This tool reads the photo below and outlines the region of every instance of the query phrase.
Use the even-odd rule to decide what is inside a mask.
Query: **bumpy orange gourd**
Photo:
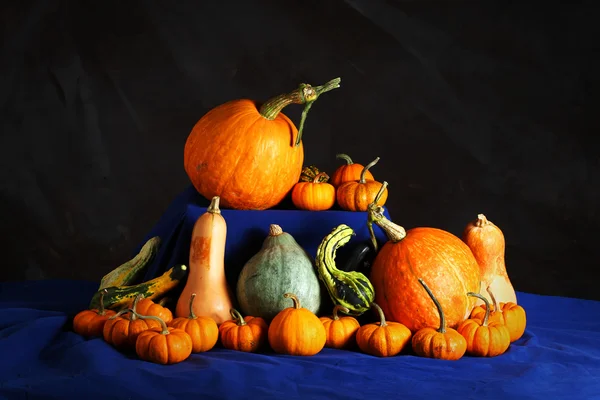
[[[94,309],[84,310],[78,313],[73,319],[73,331],[85,337],[91,337],[102,336],[102,333],[105,322],[112,316],[116,314],[116,312],[112,310],[108,310],[104,308],[104,300],[103,302],[104,295],[107,291],[105,288],[100,294],[99,309]]]
[[[122,310],[107,320],[103,328],[103,337],[106,342],[112,345],[117,349],[122,350],[133,350],[139,334],[146,330],[158,327],[160,324],[155,319],[146,319],[140,318],[136,311],[137,304],[142,295],[137,295],[133,302],[131,309],[126,309]]]
[[[486,298],[480,294],[468,292],[468,295],[480,298],[486,304],[486,311],[483,320],[477,319],[468,319],[464,321],[458,326],[457,331],[467,340],[467,354],[483,357],[494,357],[502,354],[506,352],[510,345],[510,334],[508,328],[500,322],[496,321],[489,322],[490,304]]]
[[[446,322],[449,327],[456,328],[460,322],[468,318],[475,305],[475,299],[466,295],[467,292],[477,292],[479,288],[479,267],[471,251],[463,241],[454,235],[441,229],[426,227],[417,227],[407,231],[384,216],[382,207],[371,204],[369,210],[369,223],[375,223],[384,231],[389,239],[379,250],[371,266],[370,280],[375,290],[375,301],[381,306],[388,320],[401,322],[414,332],[425,327],[437,326],[439,319],[438,311],[420,284],[418,278],[425,279],[444,309]]]
[[[339,166],[334,172],[331,177],[330,183],[337,189],[341,184],[346,182],[359,180],[364,169],[363,165],[356,163],[346,154],[337,154],[336,158],[345,160],[346,164]],[[369,181],[375,180],[371,172],[367,170],[364,175],[365,179]]]
[[[160,318],[153,316],[137,316],[141,319],[150,320],[161,325],[157,328],[153,328],[140,333],[135,344],[135,349],[136,353],[140,359],[151,362],[161,364],[173,364],[181,362],[185,360],[191,355],[193,346],[192,341],[188,333],[180,329],[172,327],[168,327]]]
[[[245,352],[256,352],[266,344],[268,335],[268,325],[263,318],[250,316],[243,317],[237,310],[231,309],[232,320],[223,322],[219,327],[219,332],[222,344],[224,348]]]
[[[418,330],[414,335],[412,339],[412,347],[414,352],[421,357],[449,360],[457,360],[463,357],[467,348],[467,340],[456,330],[446,326],[445,315],[444,311],[438,300],[431,290],[420,277],[418,280],[420,284],[425,290],[437,309],[439,317],[439,328],[425,327]]]
[[[343,210],[350,211],[367,211],[370,203],[374,202],[377,196],[376,204],[382,206],[386,203],[388,195],[388,190],[382,183],[375,180],[367,180],[366,175],[367,171],[378,162],[380,158],[378,156],[375,160],[365,166],[362,171],[359,180],[343,182],[337,189],[336,194],[336,199],[338,204]],[[380,189],[383,192],[379,193]]]
[[[480,268],[480,273],[481,285],[479,293],[483,293],[488,287],[493,291],[496,297],[499,302],[512,302],[517,304],[517,299],[515,291],[507,272],[505,261],[505,239],[502,230],[486,218],[484,214],[479,214],[476,220],[469,222],[465,228],[463,234],[463,241],[468,245],[477,261]],[[484,304],[479,300],[477,304]]]
[[[189,315],[186,317],[180,317],[173,319],[169,325],[174,328],[180,329],[189,334],[192,341],[192,352],[195,353],[205,352],[211,350],[217,343],[219,336],[219,332],[217,324],[212,318],[204,316],[196,316],[194,313],[193,307],[196,294],[192,292],[189,302]]]
[[[135,309],[138,314],[146,316],[156,316],[162,319],[166,323],[168,324],[172,321],[173,317],[171,310],[165,307],[158,303],[155,303],[152,299],[143,298],[143,295],[142,295],[136,305]],[[130,317],[133,314],[126,314],[126,318]],[[130,304],[129,307],[133,307]]]
[[[312,182],[299,182],[294,185],[291,196],[293,204],[299,209],[313,211],[322,211],[330,209],[335,204],[336,198],[336,193],[335,189],[331,184],[327,183],[328,177],[326,173],[322,172],[315,176]]]
[[[184,168],[190,180],[198,192],[207,199],[218,195],[224,208],[261,210],[270,208],[281,202],[299,179],[304,159],[303,145],[301,141],[303,126],[307,111],[320,94],[338,87],[341,79],[337,78],[322,86],[314,87],[302,83],[296,91],[272,98],[260,106],[255,101],[244,99],[229,101],[210,110],[196,123],[188,137],[184,149]],[[290,119],[280,111],[291,103],[306,104],[298,130]]]
[[[365,324],[359,328],[356,334],[356,339],[358,346],[362,352],[375,356],[382,357],[387,357],[394,356],[400,353],[406,346],[410,342],[412,333],[406,326],[400,323],[386,321],[384,313],[377,303],[371,303],[378,313],[380,318],[380,323],[375,323]]]
[[[324,325],[327,335],[325,347],[339,349],[344,349],[351,348],[356,342],[356,333],[360,327],[360,325],[357,319],[351,316],[344,316],[340,318],[338,314],[339,311],[343,312],[347,314],[350,313],[349,309],[339,305],[335,305],[331,316],[324,316],[319,318]]]
[[[206,211],[195,222],[190,241],[189,264],[189,274],[185,285],[178,300],[175,311],[176,317],[189,317],[189,304],[192,293],[202,294],[201,300],[193,303],[194,315],[210,317],[218,324],[230,319],[229,310],[233,307],[232,294],[226,279],[224,262],[227,231],[227,224],[221,213],[219,206],[220,197],[215,196]]]
[[[275,352],[282,354],[302,356],[311,356],[320,352],[324,347],[326,340],[326,332],[322,323],[316,315],[307,309],[301,307],[300,300],[293,294],[289,293],[285,293],[284,298],[291,298],[294,306],[283,309],[274,317],[269,326],[268,335],[268,340],[271,347]]]

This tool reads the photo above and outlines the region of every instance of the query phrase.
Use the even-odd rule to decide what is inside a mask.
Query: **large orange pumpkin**
[[[389,239],[378,252],[371,266],[370,280],[375,290],[375,301],[382,309],[389,320],[399,322],[405,325],[413,332],[429,326],[436,326],[440,323],[437,309],[419,282],[419,278],[426,280],[445,312],[447,327],[455,328],[469,316],[476,303],[475,298],[467,296],[467,292],[479,292],[479,267],[470,249],[460,238],[444,230],[428,227],[417,227],[407,231],[383,216],[383,208],[372,203],[369,209],[369,219],[383,229]]]
[[[246,99],[233,100],[213,108],[196,123],[187,139],[184,150],[184,168],[190,180],[198,192],[208,200],[219,195],[222,208],[264,210],[279,204],[298,181],[301,173],[304,159],[303,145],[301,140],[303,127],[306,115],[310,107],[320,94],[338,87],[341,79],[337,78],[321,86],[313,87],[304,83],[295,91],[272,98],[260,106],[255,101]],[[290,119],[280,111],[291,103],[306,104],[298,130]]]

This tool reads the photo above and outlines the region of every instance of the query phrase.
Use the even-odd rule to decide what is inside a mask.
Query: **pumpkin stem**
[[[161,306],[165,307],[165,305],[169,302],[170,302],[171,299],[168,297],[163,297],[157,304],[161,305]]]
[[[486,290],[490,296],[492,303],[494,306],[495,313],[496,312],[502,312],[501,308],[500,308],[496,298],[495,297],[489,286],[486,289]],[[489,307],[489,302],[488,305]]]
[[[345,160],[347,165],[351,165],[353,164],[353,160],[348,155],[341,153],[339,154],[337,154],[336,157],[337,159],[341,159]]]
[[[315,176],[312,183],[319,183],[326,182],[329,180],[329,176],[328,174],[324,172],[320,172],[319,174],[315,175]]]
[[[117,318],[126,313],[130,313],[134,311],[130,308],[126,308],[122,310],[121,309],[118,313],[108,318],[111,320],[113,320]]]
[[[196,293],[192,293],[190,297],[189,306],[189,314],[188,318],[191,319],[197,319],[197,317],[194,312],[193,308],[193,304],[196,296]]]
[[[283,230],[282,229],[279,225],[275,224],[272,224],[270,225],[269,236],[277,236],[283,234]]]
[[[377,164],[380,159],[380,157],[378,157],[365,166],[361,172],[360,176],[359,183],[363,184],[367,182],[366,181],[365,176],[367,171],[376,164]],[[380,197],[382,195],[378,193]]]
[[[368,207],[367,214],[368,219],[367,224],[368,225],[372,243],[376,252],[378,251],[378,247],[374,232],[372,227],[373,223],[379,226],[384,232],[390,241],[394,243],[398,242],[406,236],[406,232],[403,227],[392,222],[384,216],[384,208],[376,204],[384,192],[388,185],[387,181],[384,181],[373,201]]]
[[[137,305],[140,299],[141,300],[144,296],[144,295],[140,293],[141,294],[137,294],[133,301],[131,309],[132,311],[131,318],[130,316],[131,321],[137,319],[137,315],[140,315],[136,313],[137,307]]]
[[[219,207],[220,197],[218,196],[214,196],[212,199],[210,204],[207,209],[207,212],[215,214],[220,214],[221,212]]]
[[[383,311],[379,305],[374,302],[373,301],[372,305],[376,310],[379,315],[380,319],[380,327],[384,327],[387,326],[387,325]]]
[[[490,311],[490,304],[486,297],[478,293],[470,292],[467,293],[468,296],[476,297],[480,299],[485,303],[486,307],[486,309],[484,317],[482,324],[482,326],[487,326],[488,324],[489,317]]]
[[[478,214],[477,221],[475,222],[475,226],[480,227],[481,227],[485,226],[489,224],[489,222],[484,214]]]
[[[438,311],[440,318],[440,325],[438,331],[440,333],[446,333],[446,325],[445,316],[442,309],[441,305],[430,289],[424,281],[420,278],[418,278],[418,279],[420,283],[427,292],[430,298],[431,298],[435,305]]]
[[[151,319],[156,321],[160,323],[161,327],[161,333],[162,335],[166,335],[170,333],[166,324],[163,319],[159,317],[150,315],[146,316],[137,313],[133,310],[129,310],[132,312],[132,320],[135,315],[136,318],[145,319]]]
[[[99,315],[104,316],[106,313],[104,306],[104,297],[106,293],[108,293],[107,289],[103,289],[100,293],[99,300],[99,307],[97,313]]]
[[[233,318],[236,322],[238,326],[242,326],[246,325],[246,323],[244,317],[237,310],[232,308],[231,310],[230,308],[230,313]]]
[[[335,305],[332,312],[333,316],[333,320],[339,320],[338,311],[342,311],[343,313],[348,314],[350,313],[349,309],[343,306],[339,305]]]
[[[284,296],[284,298],[291,298],[294,304],[295,305],[293,305],[295,309],[299,309],[301,308],[301,304],[300,301],[296,295],[291,293],[285,293]]]
[[[294,146],[298,146],[302,137],[302,133],[306,117],[311,106],[321,94],[340,87],[341,78],[336,78],[323,85],[314,87],[308,84],[300,84],[297,89],[289,93],[280,95],[270,99],[261,106],[259,111],[260,115],[269,120],[274,120],[285,106],[292,104],[305,104],[298,130],[298,134]]]

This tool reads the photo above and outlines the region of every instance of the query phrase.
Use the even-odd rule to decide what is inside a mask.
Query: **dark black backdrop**
[[[60,278],[98,280],[104,273],[127,258],[176,195],[189,185],[182,164],[183,144],[193,124],[212,107],[231,99],[246,97],[261,100],[295,88],[301,81],[317,85],[340,75],[343,87],[322,97],[311,110],[305,132],[306,164],[315,164],[330,172],[339,164],[334,154],[344,151],[363,164],[380,155],[381,160],[373,172],[390,183],[389,211],[404,227],[437,226],[459,235],[466,223],[482,212],[502,228],[506,236],[508,271],[518,291],[600,299],[593,277],[598,277],[599,159],[596,143],[597,121],[600,28],[593,1],[541,2],[383,1],[374,0],[202,1],[23,1],[4,2],[0,15],[3,34],[0,80],[1,127],[0,158],[0,201],[2,280]],[[302,107],[292,106],[284,111],[297,122]]]

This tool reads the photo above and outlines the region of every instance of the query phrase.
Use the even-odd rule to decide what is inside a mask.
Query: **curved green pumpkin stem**
[[[350,156],[346,155],[347,154],[339,153],[341,154],[337,154],[336,157],[338,159],[342,159],[346,161],[346,165],[352,165],[353,163],[353,161]]]
[[[378,205],[377,203],[380,199],[388,185],[387,181],[384,181],[373,201],[369,204],[367,212],[367,224],[369,228],[370,236],[376,252],[378,251],[377,243],[372,226],[374,224],[378,225],[384,232],[390,241],[394,243],[398,242],[406,236],[406,232],[405,228],[389,220],[384,214],[384,207]]]
[[[377,164],[380,159],[380,157],[376,157],[376,159],[375,159],[365,166],[362,170],[360,176],[359,183],[364,184],[366,183],[366,178],[365,180],[366,173],[370,168]],[[376,204],[383,192],[381,189],[374,200]]]
[[[108,292],[106,288],[100,292],[99,298],[99,305],[97,313],[98,315],[103,316],[107,313],[106,312],[104,305],[104,297]]]
[[[440,303],[439,302],[431,290],[423,280],[423,279],[419,278],[418,279],[420,283],[426,291],[434,303],[438,311],[440,318],[440,325],[437,331],[440,333],[446,333],[446,322],[444,313]]]
[[[341,78],[338,77],[329,81],[323,85],[314,87],[308,84],[300,84],[297,89],[289,93],[280,95],[266,101],[260,108],[259,113],[265,118],[269,120],[274,120],[285,106],[292,104],[305,104],[301,117],[298,129],[298,134],[294,146],[298,146],[301,140],[305,121],[309,110],[321,94],[340,87]]]
[[[238,326],[243,326],[247,324],[244,318],[241,314],[240,312],[233,308],[231,309],[230,310],[230,314],[235,321]]]
[[[488,324],[489,317],[490,311],[490,304],[486,297],[482,295],[481,294],[472,292],[468,292],[467,295],[469,296],[478,298],[484,302],[486,306],[486,309],[483,321],[482,322],[482,326],[487,326]]]
[[[375,308],[379,316],[380,320],[380,327],[384,327],[387,326],[387,325],[384,312],[383,311],[379,305],[374,302],[372,304],[373,309],[374,308]]]
[[[194,312],[193,308],[193,304],[196,296],[196,293],[192,293],[190,297],[189,306],[189,314],[188,318],[191,319],[197,319],[197,317]]]
[[[167,335],[170,333],[168,328],[164,320],[159,317],[149,315],[147,316],[139,314],[132,310],[130,310],[132,314],[132,319],[135,315],[136,318],[143,319],[149,319],[154,320],[160,323],[161,327],[161,332],[159,332],[163,335]]]

